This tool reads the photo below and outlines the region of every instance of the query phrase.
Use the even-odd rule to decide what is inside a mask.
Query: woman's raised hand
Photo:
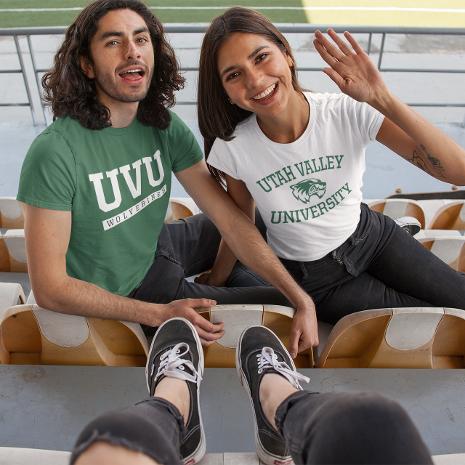
[[[322,58],[330,67],[322,69],[336,84],[342,92],[359,101],[364,102],[371,103],[381,98],[387,90],[380,73],[377,68],[359,44],[348,31],[344,32],[344,37],[348,40],[349,44],[337,35],[333,29],[329,29],[328,34],[331,38],[333,42],[329,40],[319,31],[315,32],[314,46]]]

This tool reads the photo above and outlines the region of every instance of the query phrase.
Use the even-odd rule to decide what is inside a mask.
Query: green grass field
[[[190,23],[209,22],[227,8],[233,5],[240,4],[244,6],[265,7],[293,7],[297,9],[285,10],[280,9],[274,10],[268,8],[261,11],[274,22],[286,22],[301,23],[308,22],[300,0],[247,0],[238,2],[231,0],[146,0],[146,3],[154,8],[153,10],[164,23]],[[8,9],[53,8],[70,8],[82,7],[88,3],[86,0],[0,0],[0,28],[13,27],[62,26],[70,24],[80,11],[19,11],[9,12],[4,10]],[[168,7],[182,7],[179,9],[163,9]],[[206,9],[194,9],[201,6]]]
[[[325,24],[402,26],[421,27],[465,27],[465,0],[301,0],[145,0],[164,23],[207,23],[230,6],[239,4],[257,9],[274,21],[280,23],[304,23]],[[0,28],[14,27],[57,26],[65,26],[71,23],[81,9],[89,0],[0,0]]]

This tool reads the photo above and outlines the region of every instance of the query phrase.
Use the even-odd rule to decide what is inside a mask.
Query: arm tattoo
[[[410,162],[422,170],[431,175],[437,178],[442,179],[446,177],[444,168],[440,160],[436,157],[429,153],[424,145],[420,145],[415,148],[411,158],[407,158]]]

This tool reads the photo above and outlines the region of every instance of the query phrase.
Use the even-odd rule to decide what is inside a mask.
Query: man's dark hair
[[[213,20],[204,37],[201,50],[198,84],[198,117],[199,127],[204,140],[204,151],[207,158],[214,141],[218,137],[227,141],[231,140],[237,124],[250,116],[250,112],[230,103],[219,76],[217,56],[220,48],[230,35],[237,32],[257,34],[262,36],[278,46],[285,55],[289,56],[294,64],[291,68],[292,82],[294,89],[302,91],[298,81],[294,58],[289,43],[279,30],[264,16],[256,11],[241,7],[233,7]],[[220,183],[224,183],[223,173],[209,165],[210,172]]]
[[[97,30],[99,20],[112,10],[130,9],[143,18],[149,30],[154,50],[155,61],[153,75],[146,97],[138,105],[137,119],[144,124],[164,129],[170,124],[170,116],[168,110],[175,102],[174,92],[183,88],[184,79],[179,73],[179,67],[173,50],[166,40],[161,22],[154,16],[146,5],[137,0],[96,0],[83,9],[72,25],[67,30],[63,43],[55,56],[53,68],[42,77],[42,84],[44,91],[44,101],[51,106],[55,118],[68,116],[77,120],[85,127],[91,129],[101,129],[111,125],[109,109],[99,102],[96,91],[95,81],[87,77],[81,68],[80,61],[82,57],[92,63],[90,51],[90,43]]]

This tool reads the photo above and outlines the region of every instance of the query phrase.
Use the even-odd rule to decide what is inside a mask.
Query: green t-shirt
[[[72,212],[72,227],[70,241],[66,257],[68,275],[93,283],[119,295],[127,295],[141,282],[153,261],[159,235],[166,214],[171,188],[171,173],[185,169],[202,160],[202,152],[190,130],[175,114],[171,112],[171,123],[165,131],[142,125],[136,118],[127,128],[107,128],[100,130],[90,130],[81,126],[79,122],[70,118],[59,118],[36,138],[31,146],[23,164],[17,199],[34,207]]]

